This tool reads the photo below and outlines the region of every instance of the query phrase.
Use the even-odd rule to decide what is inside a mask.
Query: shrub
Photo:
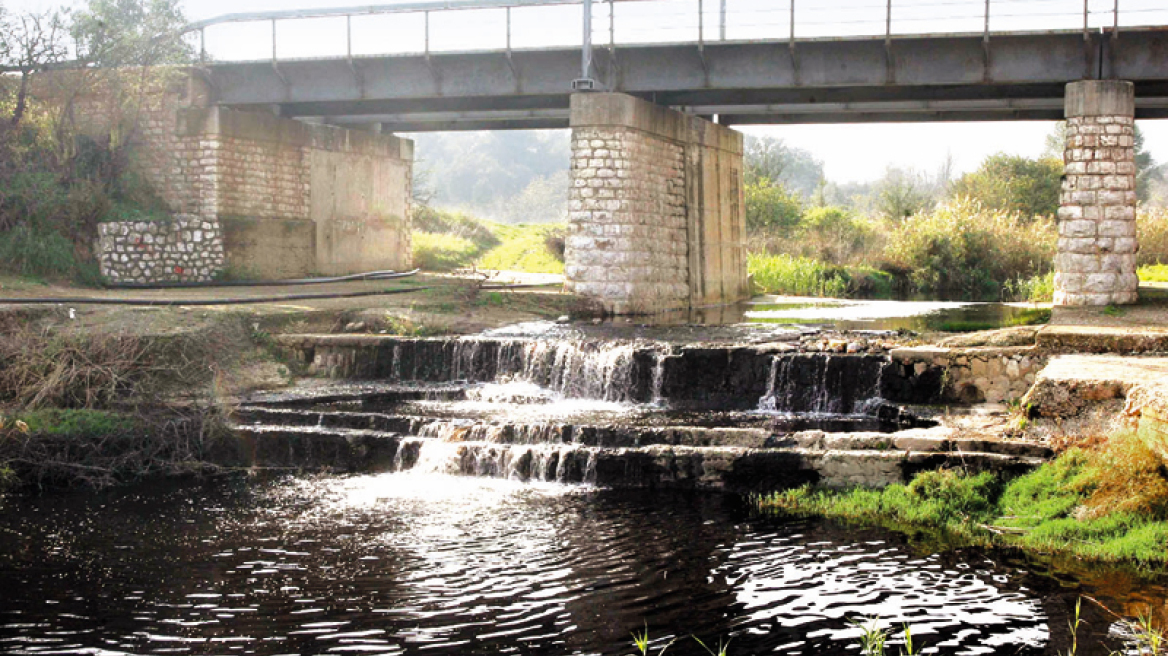
[[[974,299],[997,298],[1000,286],[1009,280],[1026,278],[1049,271],[1052,265],[1057,239],[1054,223],[1048,219],[1024,221],[1016,214],[986,210],[978,203],[965,199],[960,199],[929,212],[916,215],[902,222],[890,236],[884,268],[906,272],[914,290],[944,297]]]
[[[1058,212],[1063,164],[1059,159],[1051,158],[1032,159],[1000,153],[988,157],[975,172],[964,175],[954,184],[952,193],[955,198],[967,197],[977,201],[990,210],[1019,214],[1026,219],[1036,216],[1053,216]]]
[[[768,178],[761,178],[753,183],[749,183],[744,187],[745,205],[745,220],[747,229],[755,231],[762,230],[790,229],[797,225],[802,214],[802,204],[798,196],[786,190],[781,184],[773,183]]]
[[[845,264],[851,262],[855,254],[864,248],[871,237],[871,223],[859,219],[845,209],[837,207],[818,207],[807,210],[798,225],[798,235],[804,246],[804,254],[826,261],[838,264]]]
[[[1138,255],[1138,265],[1143,266],[1161,264],[1168,264],[1168,208],[1153,208],[1141,207],[1137,213],[1137,230],[1140,248]]]

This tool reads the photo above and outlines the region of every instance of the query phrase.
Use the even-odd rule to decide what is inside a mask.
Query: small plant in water
[[[889,637],[889,631],[879,626],[879,619],[875,617],[868,617],[864,621],[856,620],[850,622],[861,631],[859,642],[862,656],[884,656],[886,644]]]
[[[648,656],[650,653],[650,641],[647,623],[642,632],[632,632],[634,646],[640,656]],[[674,638],[662,647],[656,654],[656,656],[662,656],[666,651],[678,639]]]
[[[695,636],[692,636],[695,641],[700,645],[712,656],[727,656],[730,640],[726,640],[724,644],[720,638],[717,647],[717,651],[707,645],[699,638]]]
[[[1069,650],[1065,652],[1063,656],[1077,656],[1078,640],[1077,632],[1082,622],[1081,617],[1081,597],[1076,602],[1074,616],[1073,620],[1068,620],[1068,624],[1071,636],[1071,645]]]

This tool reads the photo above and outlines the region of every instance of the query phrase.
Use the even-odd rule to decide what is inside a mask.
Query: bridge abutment
[[[572,155],[570,201],[570,231],[565,254],[567,287],[576,293],[598,300],[607,312],[637,314],[734,302],[749,296],[746,269],[742,177],[743,139],[739,132],[620,93],[578,93],[571,98]]]
[[[1136,272],[1137,239],[1134,146],[1134,87],[1131,82],[1112,80],[1087,80],[1067,84],[1065,106],[1066,121],[1065,172],[1059,214],[1059,236],[1056,266],[1054,304],[1060,306],[1087,306],[1131,304],[1137,301],[1138,278]]]

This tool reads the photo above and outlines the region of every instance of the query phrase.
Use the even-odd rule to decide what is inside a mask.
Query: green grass
[[[414,232],[412,236],[413,258],[414,265],[428,271],[447,271],[471,266],[479,253],[479,248],[468,239],[450,234]]]
[[[1168,264],[1156,264],[1152,265],[1146,265],[1139,268],[1138,273],[1139,279],[1144,282],[1168,282]]]
[[[558,239],[562,241],[565,231],[562,225],[537,224],[533,225],[497,226],[495,232],[503,242],[486,253],[478,262],[479,268],[539,273],[562,274],[565,269],[561,251],[558,257],[553,250],[555,246],[554,241]]]
[[[747,269],[755,284],[762,292],[773,294],[840,298],[846,296],[848,289],[848,282],[841,269],[810,258],[787,255],[772,255],[761,253],[749,253],[747,259]]]
[[[18,414],[15,418],[27,423],[30,433],[45,435],[63,435],[97,437],[124,434],[135,429],[136,423],[133,417],[113,412],[81,409],[43,409]]]
[[[957,539],[970,544],[1002,544],[1044,553],[1060,553],[1100,562],[1130,562],[1168,568],[1168,482],[1162,475],[1164,464],[1151,441],[1157,439],[1152,431],[1122,431],[1112,435],[1104,445],[1094,450],[1072,449],[1028,474],[1007,481],[991,473],[970,474],[946,470],[921,473],[907,485],[893,485],[881,490],[857,489],[842,491],[806,487],[773,493],[758,499],[760,509],[780,513],[817,515],[859,522],[876,522],[893,528],[931,531],[945,540]]]
[[[482,220],[456,213],[424,209],[415,217],[413,239],[414,264],[426,270],[445,271],[474,266],[479,268],[540,273],[563,273],[563,245],[566,228],[563,224],[505,225]]]
[[[755,283],[762,293],[831,298],[894,298],[894,277],[890,274],[871,267],[863,266],[846,267],[833,265],[813,258],[788,255],[774,255],[763,253],[748,253],[747,268]]]

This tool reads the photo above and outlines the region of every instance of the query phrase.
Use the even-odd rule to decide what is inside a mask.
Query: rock
[[[348,324],[344,327],[344,332],[351,333],[363,332],[366,328],[366,323],[362,321],[357,322],[352,322]]]
[[[561,315],[554,321],[558,324],[565,324],[571,321],[570,317],[567,315]]]

